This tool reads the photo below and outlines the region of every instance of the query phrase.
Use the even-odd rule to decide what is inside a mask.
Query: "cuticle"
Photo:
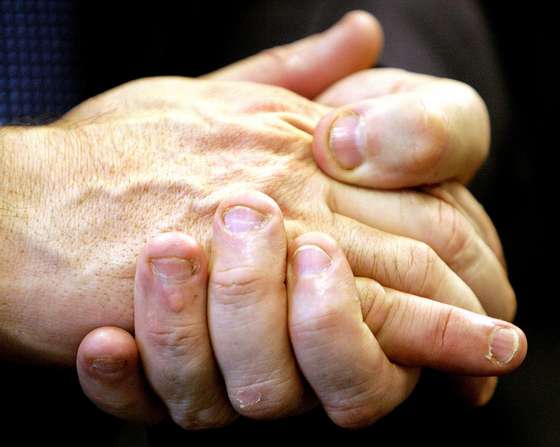
[[[358,125],[362,131],[361,133],[360,142],[361,144],[357,145],[362,157],[364,157],[363,149],[365,142],[366,138],[365,133],[366,127],[363,118],[361,114],[351,109],[347,109],[338,113],[334,119],[331,123],[327,135],[327,146],[331,157],[336,164],[342,169],[346,171],[351,171],[356,168],[347,168],[341,165],[337,162],[337,158],[334,153],[332,141],[332,132],[337,122],[342,118],[349,116],[355,116],[358,121]]]

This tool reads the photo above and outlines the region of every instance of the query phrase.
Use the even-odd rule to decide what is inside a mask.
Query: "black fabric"
[[[555,446],[560,438],[559,338],[555,322],[555,263],[548,263],[557,224],[550,211],[556,201],[547,166],[552,164],[555,129],[542,106],[550,101],[554,83],[544,77],[552,52],[547,51],[549,25],[544,18],[548,13],[537,6],[481,4],[475,1],[415,0],[241,0],[233,2],[93,2],[0,0],[0,118],[5,122],[36,122],[50,119],[88,97],[137,77],[166,74],[199,75],[270,46],[284,43],[324,29],[348,10],[359,8],[373,12],[384,25],[387,40],[382,64],[463,80],[477,89],[490,107],[493,125],[493,151],[490,159],[472,186],[496,223],[503,240],[512,280],[520,301],[518,322],[528,335],[530,348],[525,367],[502,381],[495,398],[486,408],[474,410],[460,405],[441,384],[443,377],[428,373],[413,396],[396,411],[369,429],[349,432],[335,428],[320,410],[291,420],[255,423],[243,419],[227,429],[200,433],[186,433],[168,424],[148,431],[152,445],[176,445],[196,441],[269,442],[267,435],[290,440],[305,433],[316,439],[401,445],[407,442],[435,445],[474,445]],[[2,437],[15,436],[23,444],[40,438],[63,445],[111,445],[121,424],[95,409],[81,394],[73,372],[24,368],[5,364],[0,385],[4,406],[10,410]]]

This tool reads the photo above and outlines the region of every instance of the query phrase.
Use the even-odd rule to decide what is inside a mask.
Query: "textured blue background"
[[[65,0],[0,0],[0,124],[17,123],[33,123],[44,122],[57,117],[73,106],[80,98],[73,68],[77,49],[77,34],[74,28],[75,24],[76,2]]]

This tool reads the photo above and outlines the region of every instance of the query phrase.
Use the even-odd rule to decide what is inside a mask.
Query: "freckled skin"
[[[319,229],[332,215],[327,203],[330,180],[315,166],[310,149],[313,128],[326,109],[283,89],[246,83],[232,83],[171,78],[156,78],[132,82],[84,102],[52,125],[33,128],[12,128],[2,134],[2,181],[0,197],[10,198],[14,213],[2,217],[0,232],[10,243],[2,244],[0,271],[10,273],[0,281],[0,298],[11,305],[2,311],[6,323],[0,335],[0,344],[8,352],[23,352],[41,360],[70,364],[80,341],[91,329],[112,324],[132,331],[132,297],[135,260],[142,246],[156,234],[171,230],[186,231],[208,249],[212,216],[219,203],[233,192],[242,189],[260,190],[271,196],[282,208],[292,237],[306,230]]]

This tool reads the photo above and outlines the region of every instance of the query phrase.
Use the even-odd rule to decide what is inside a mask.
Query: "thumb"
[[[324,32],[303,39],[290,44],[269,49],[243,60],[204,76],[205,79],[236,81],[248,81],[274,85],[286,88],[308,98],[313,98],[335,82],[355,72],[372,66],[378,58],[383,44],[383,33],[380,25],[372,15],[363,11],[354,11],[347,14],[336,24]]]

